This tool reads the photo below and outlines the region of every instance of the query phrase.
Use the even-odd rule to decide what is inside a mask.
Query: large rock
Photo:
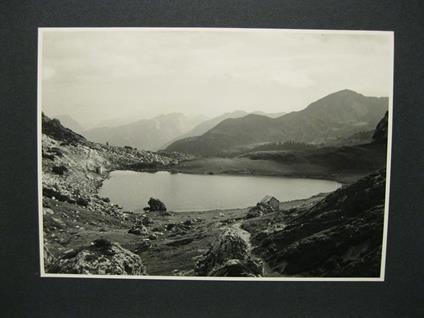
[[[258,260],[250,259],[244,260],[234,259],[230,259],[223,264],[217,266],[210,271],[209,276],[220,277],[257,277],[262,276],[262,263]]]
[[[150,198],[148,202],[148,204],[151,212],[152,211],[166,211],[167,209],[164,203],[158,199],[152,198]]]
[[[90,246],[83,247],[70,253],[66,254],[61,258],[51,267],[50,271],[54,273],[85,274],[110,275],[146,275],[145,268],[139,256],[123,248],[117,243],[113,243],[104,239],[99,239],[92,242]]]
[[[195,265],[194,271],[196,275],[201,276],[246,276],[244,277],[260,276],[262,272],[261,262],[255,260],[251,257],[249,244],[233,229],[229,229],[222,233],[206,253]]]
[[[52,168],[52,172],[58,175],[65,175],[63,174],[69,170],[64,166],[62,165],[60,166],[53,166]]]
[[[280,201],[273,196],[270,195],[266,195],[258,204],[258,205],[263,206],[270,209],[275,211],[279,209],[279,207]]]
[[[251,218],[261,216],[265,214],[273,212],[278,211],[280,202],[275,197],[267,195],[264,198],[248,211],[247,218]]]

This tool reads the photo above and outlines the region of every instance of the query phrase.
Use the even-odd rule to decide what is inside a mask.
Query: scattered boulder
[[[65,202],[71,200],[71,198],[70,194],[66,193],[63,193],[56,189],[48,187],[43,187],[43,196]]]
[[[166,224],[165,229],[166,231],[170,231],[175,233],[176,234],[181,235],[185,234],[190,230],[191,226],[191,225],[184,224],[186,223],[184,222],[180,223],[170,223]]]
[[[222,277],[258,277],[262,275],[262,264],[260,261],[251,259],[246,260],[233,259],[226,261],[223,265],[215,267],[209,274],[209,276]]]
[[[252,218],[256,217],[261,216],[263,215],[263,211],[256,206],[249,209],[249,210],[246,216],[246,218]]]
[[[147,216],[145,216],[141,221],[142,224],[146,226],[154,223],[153,219],[151,217]]]
[[[64,166],[62,165],[60,166],[53,166],[52,168],[52,172],[58,175],[65,175],[63,174],[69,170]]]
[[[141,253],[148,250],[152,247],[152,244],[150,240],[149,239],[145,239],[141,241],[136,248],[136,250],[134,250],[138,253]]]
[[[137,225],[128,230],[128,233],[138,235],[147,235],[150,233],[144,225]]]
[[[150,233],[148,238],[151,240],[156,240],[158,237],[156,233]]]
[[[268,206],[260,203],[259,202],[256,206],[248,210],[247,218],[251,218],[259,216],[261,216],[268,213],[275,212],[275,210]]]
[[[87,207],[89,203],[89,199],[88,198],[84,198],[80,197],[78,199],[77,197],[76,203],[81,206]]]
[[[56,157],[52,154],[50,154],[43,152],[42,154],[42,158],[44,159],[48,159],[53,161],[55,158]]]
[[[43,215],[53,215],[54,213],[55,212],[51,209],[46,207],[43,207]]]
[[[279,208],[280,201],[274,197],[273,196],[267,195],[258,203],[258,205],[266,207],[275,211],[276,210],[280,209]]]
[[[101,201],[108,203],[110,203],[110,199],[108,197],[104,197],[100,199],[103,200]]]
[[[101,175],[103,174],[105,169],[103,169],[105,168],[101,166],[97,166],[95,169],[96,173],[100,175]]]
[[[197,220],[192,219],[188,219],[184,221],[183,224],[183,225],[188,226],[193,226],[196,222]]]
[[[164,203],[158,199],[152,198],[150,198],[148,202],[149,207],[150,211],[166,211],[167,209]]]
[[[260,261],[254,260],[250,253],[250,248],[248,243],[233,229],[226,229],[218,238],[210,248],[195,265],[194,272],[197,276],[228,276],[233,275],[237,276],[250,277],[260,276],[262,273],[262,265]]]
[[[45,241],[44,246],[43,253],[44,267],[46,272],[49,272],[52,265],[53,264],[55,263],[56,259],[47,246],[47,244]]]
[[[50,272],[55,273],[84,274],[111,275],[145,275],[146,273],[145,268],[139,256],[123,248],[117,243],[109,241],[105,239],[100,239],[93,241],[91,245],[80,248],[79,250],[57,260],[54,265],[50,267]]]
[[[53,147],[49,150],[53,155],[53,156],[55,155],[59,157],[63,157],[64,153],[63,150],[57,147]]]

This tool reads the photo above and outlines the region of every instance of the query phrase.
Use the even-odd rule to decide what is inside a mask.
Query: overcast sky
[[[302,109],[315,100],[335,91],[347,88],[369,96],[388,96],[391,88],[392,66],[392,41],[389,33],[369,34],[305,33],[270,30],[189,30],[150,29],[126,30],[115,30],[85,31],[80,30],[68,31],[47,30],[43,32],[42,61],[42,108],[49,116],[70,115],[83,125],[90,126],[102,121],[117,118],[131,118],[135,120],[173,112],[205,115],[209,117],[236,110],[275,112],[286,112]]]

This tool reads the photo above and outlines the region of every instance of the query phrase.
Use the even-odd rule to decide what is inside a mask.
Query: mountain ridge
[[[271,118],[278,117],[286,113],[268,113],[260,111],[248,112],[239,110],[235,110],[235,111],[227,113],[214,117],[203,122],[194,127],[193,129],[186,133],[173,139],[162,146],[161,149],[165,149],[171,144],[179,140],[186,138],[199,136],[204,134],[209,130],[213,128],[224,120],[228,119],[245,117],[250,114],[256,114]]]
[[[179,113],[172,113],[168,114],[162,114],[150,119],[143,119],[124,125],[113,127],[99,127],[88,130],[84,132],[84,136],[93,141],[103,143],[107,143],[123,146],[132,146],[140,149],[153,150],[157,150],[164,144],[176,136],[186,132],[192,128],[201,121],[200,117],[189,116]]]
[[[373,129],[383,116],[388,106],[388,99],[384,97],[368,97],[350,90],[342,90],[323,97],[312,103],[302,110],[289,113],[276,118],[268,118],[264,116],[253,114],[237,119],[226,119],[204,134],[196,138],[179,140],[167,147],[167,150],[206,156],[223,154],[235,148],[267,142],[284,141],[293,141],[309,143],[324,143],[342,137],[347,137],[355,133]]]

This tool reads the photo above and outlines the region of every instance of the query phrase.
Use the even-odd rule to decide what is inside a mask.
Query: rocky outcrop
[[[262,265],[260,261],[253,258],[250,253],[249,243],[244,240],[234,229],[228,229],[221,234],[216,241],[205,254],[195,265],[194,271],[197,276],[223,276],[246,277],[254,277],[262,275]]]
[[[45,260],[46,266],[46,271],[53,267],[56,272],[63,273],[136,274],[143,271],[137,257],[113,243],[110,249],[101,249],[95,246],[85,246],[62,255],[74,237],[84,237],[86,229],[105,233],[109,228],[129,229],[132,225],[120,206],[114,204],[107,198],[102,198],[97,195],[98,189],[111,170],[136,170],[153,167],[167,167],[177,163],[179,159],[173,158],[173,154],[163,155],[148,151],[140,150],[129,147],[122,147],[99,144],[89,141],[82,136],[65,127],[57,120],[49,118],[43,114],[42,119],[42,177],[43,199],[43,230],[46,241],[45,245],[49,249],[43,254],[49,258]],[[158,238],[155,233],[149,232],[147,236],[142,236],[140,245],[137,249],[146,249],[148,240]],[[135,228],[133,232],[145,234],[144,228]],[[119,261],[121,254],[123,261]]]
[[[167,211],[166,205],[161,201],[159,200],[160,199],[150,198],[148,202],[150,212],[151,211]]]
[[[311,208],[301,211],[285,221],[285,228],[269,233],[264,232],[256,233],[253,237],[255,247],[254,252],[261,256],[273,271],[282,275],[293,276],[336,277],[378,277],[380,273],[380,265],[383,231],[385,192],[385,169],[370,175],[349,186],[340,189],[330,194]]]
[[[44,267],[46,272],[49,272],[52,266],[56,261],[56,259],[53,254],[48,247],[46,242],[45,241],[43,251],[43,255]]]
[[[51,119],[42,113],[42,132],[48,136],[57,140],[67,143],[72,144],[86,142],[86,139],[82,136],[63,126],[58,119]]]
[[[375,130],[373,137],[372,137],[375,142],[380,143],[385,143],[387,142],[388,126],[388,112],[386,112],[384,117],[383,118],[378,124]]]
[[[61,165],[62,166],[55,166],[52,168],[52,172],[59,175],[62,175],[68,171],[68,170],[65,166]]]
[[[145,268],[139,256],[123,248],[117,243],[113,243],[104,239],[97,239],[89,246],[83,247],[77,250],[71,250],[66,252],[54,265],[50,267],[50,273],[85,274],[108,275],[146,275]]]
[[[251,218],[261,216],[265,214],[273,212],[278,211],[280,201],[275,198],[276,197],[270,196],[265,196],[264,198],[248,211],[247,218]]]

